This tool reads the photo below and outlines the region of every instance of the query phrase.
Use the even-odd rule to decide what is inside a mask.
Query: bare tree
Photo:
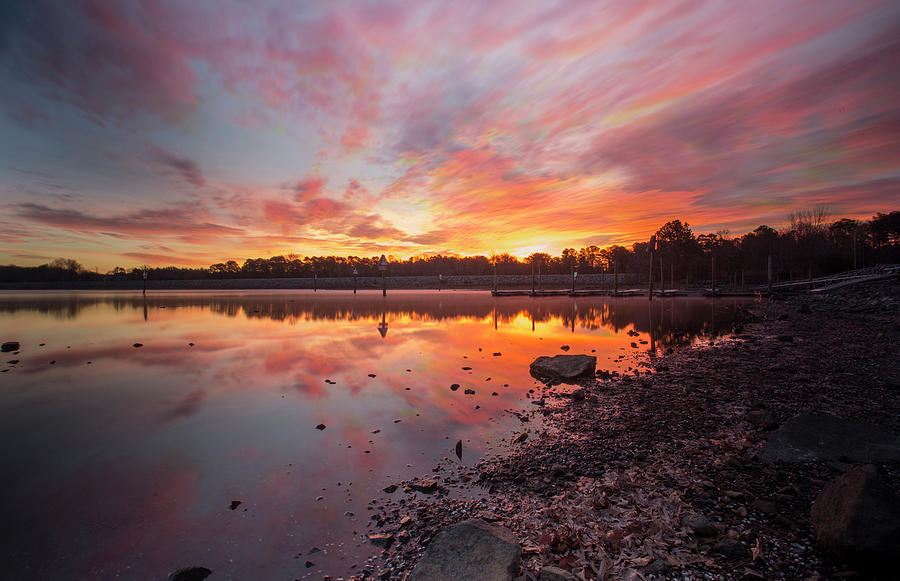
[[[791,230],[796,232],[797,236],[801,238],[820,233],[824,231],[826,221],[831,214],[829,208],[825,206],[818,206],[811,208],[798,210],[789,214],[788,218],[791,224]]]

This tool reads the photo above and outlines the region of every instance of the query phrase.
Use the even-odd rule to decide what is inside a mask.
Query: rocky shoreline
[[[860,466],[892,496],[883,510],[889,518],[900,482],[900,467],[895,456],[900,428],[900,279],[844,287],[828,294],[796,296],[784,301],[762,301],[747,310],[745,320],[730,338],[673,352],[650,362],[649,370],[619,377],[601,370],[574,389],[548,387],[534,399],[534,409],[520,415],[522,430],[510,436],[510,453],[467,467],[449,460],[436,467],[432,476],[386,488],[386,496],[372,501],[368,538],[384,550],[353,579],[440,579],[413,569],[426,552],[440,552],[431,541],[454,524],[471,519],[495,523],[512,532],[522,549],[513,579],[773,579],[890,578],[881,573],[885,564],[855,561],[853,555],[826,549],[821,524],[811,521],[811,508],[828,484],[838,478],[860,481]],[[874,424],[875,434],[887,434],[886,455],[774,456],[763,453],[772,435],[789,431],[784,425],[803,412]],[[540,429],[530,429],[537,414],[545,416]]]

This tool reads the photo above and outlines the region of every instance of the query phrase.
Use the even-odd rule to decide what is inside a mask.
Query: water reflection
[[[155,293],[151,294],[95,293],[0,294],[0,339],[21,341],[22,350],[0,375],[0,464],[6,484],[0,503],[7,522],[0,536],[5,572],[10,578],[163,579],[174,569],[191,564],[207,566],[223,579],[320,577],[345,574],[373,550],[359,539],[371,522],[365,504],[386,485],[412,475],[428,474],[439,458],[454,457],[453,444],[464,441],[463,463],[471,464],[523,425],[504,410],[530,408],[527,390],[538,387],[527,369],[536,356],[567,352],[596,354],[601,368],[626,372],[652,352],[730,330],[735,303],[682,298],[653,301],[639,299],[491,297],[486,293],[376,293]],[[313,546],[324,550],[308,558],[317,565],[306,570],[306,556]],[[237,511],[228,509],[232,500],[243,501]]]
[[[39,295],[0,294],[0,314],[29,311],[63,319],[73,319],[105,307],[119,313],[142,309],[145,322],[149,312],[161,309],[206,310],[224,316],[281,321],[293,324],[302,321],[333,321],[350,322],[380,318],[379,331],[384,337],[390,319],[405,319],[416,322],[441,322],[462,319],[489,319],[496,330],[525,316],[534,325],[557,320],[571,331],[609,328],[615,332],[628,327],[647,334],[662,347],[687,344],[699,336],[713,335],[729,330],[732,319],[729,312],[746,301],[710,300],[685,297],[675,297],[652,302],[639,298],[586,297],[582,298],[548,297],[537,299],[526,297],[494,298],[483,292],[454,292],[435,295],[431,292],[396,292],[386,298],[374,293],[333,292],[321,295],[306,291],[273,294],[265,291],[246,291],[242,293],[166,293],[142,297],[133,293],[50,293]],[[722,311],[720,325],[716,327],[715,310]]]

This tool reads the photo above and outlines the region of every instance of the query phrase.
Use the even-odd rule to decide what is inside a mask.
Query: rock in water
[[[0,351],[5,352],[9,352],[16,351],[20,349],[20,342],[4,342],[0,348]]]
[[[829,483],[815,501],[811,511],[811,520],[818,542],[825,548],[835,553],[861,569],[874,572],[889,567],[896,573],[896,552],[900,545],[900,497],[875,474],[861,468],[854,468]]]
[[[212,572],[210,569],[203,567],[189,567],[173,572],[169,577],[169,581],[201,581],[207,578]]]
[[[900,438],[893,435],[890,431],[868,423],[843,419],[832,416],[804,413],[790,419],[779,429],[772,433],[769,440],[759,455],[760,459],[766,462],[780,461],[797,463],[834,460],[860,462],[900,461]]]
[[[430,542],[423,556],[411,574],[410,581],[455,581],[463,579],[477,579],[481,581],[511,581],[518,573],[520,565],[521,548],[514,535],[509,529],[477,519],[465,521],[444,529]]]
[[[539,379],[565,380],[592,375],[596,367],[596,357],[585,355],[557,355],[552,357],[544,356],[538,357],[530,366],[530,374]]]
[[[414,490],[427,494],[434,493],[437,489],[437,481],[430,479],[426,479],[419,482],[411,483],[410,487]]]
[[[394,540],[393,534],[369,534],[368,538],[372,544],[386,549],[390,547]]]

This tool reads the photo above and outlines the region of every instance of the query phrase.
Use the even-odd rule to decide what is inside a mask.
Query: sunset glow
[[[900,204],[900,3],[883,1],[656,2],[652,1],[482,2],[54,1],[7,3],[0,15],[0,264],[38,265],[65,255],[102,271],[141,264],[189,266],[278,255],[380,255],[528,253],[644,240],[667,221],[679,217],[698,232],[746,232],[763,223],[778,227],[797,209],[826,205],[836,217],[867,218]]]

